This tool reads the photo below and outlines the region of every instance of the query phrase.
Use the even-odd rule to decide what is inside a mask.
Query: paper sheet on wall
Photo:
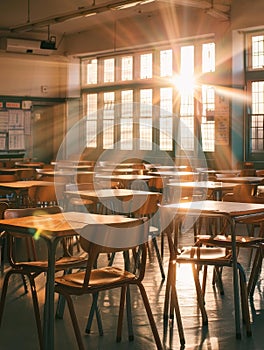
[[[0,131],[3,132],[8,132],[9,126],[9,115],[8,111],[0,111]]]
[[[6,134],[0,134],[0,150],[6,150]]]
[[[24,131],[26,135],[30,135],[31,133],[31,111],[24,111]]]
[[[22,110],[10,110],[8,111],[9,115],[9,129],[24,129],[24,111]]]
[[[9,150],[21,150],[25,149],[25,139],[24,130],[9,130]]]

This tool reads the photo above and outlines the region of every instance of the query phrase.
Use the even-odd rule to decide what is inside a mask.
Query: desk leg
[[[238,276],[237,261],[236,246],[235,227],[235,223],[232,219],[230,227],[231,227],[232,248],[232,252],[233,272],[233,284],[234,302],[235,316],[236,336],[237,339],[241,339],[241,335],[240,314],[240,298],[239,289]]]
[[[44,350],[54,350],[54,295],[55,273],[55,256],[57,244],[60,239],[46,239],[48,250],[48,269],[46,279],[45,303],[44,308],[44,317],[43,332],[44,346]]]

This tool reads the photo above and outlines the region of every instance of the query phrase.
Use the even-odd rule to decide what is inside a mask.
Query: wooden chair
[[[63,295],[67,302],[79,350],[85,349],[78,323],[78,319],[74,309],[74,300],[71,296],[80,296],[86,294],[96,295],[102,291],[119,288],[121,289],[120,304],[116,340],[121,342],[122,324],[126,292],[130,285],[135,285],[139,288],[141,295],[155,340],[157,349],[163,349],[152,313],[146,292],[142,282],[144,278],[146,259],[146,245],[144,242],[147,237],[148,226],[141,219],[124,223],[108,225],[102,225],[90,224],[80,231],[80,241],[83,249],[87,252],[89,257],[85,271],[65,275],[55,279],[55,292]],[[131,249],[136,249],[139,245],[142,251],[140,264],[137,273],[132,273],[128,266],[123,267],[111,266],[104,266],[93,269],[100,253],[111,253],[120,251],[127,252]],[[126,238],[126,246],[122,247],[123,243],[119,245],[120,234]],[[104,245],[100,244],[101,239]]]
[[[162,279],[165,279],[165,275],[160,251],[157,242],[157,238],[161,233],[159,227],[159,218],[157,217],[158,213],[157,213],[159,208],[158,205],[162,200],[162,194],[158,193],[154,194],[148,195],[137,196],[137,201],[134,201],[130,209],[130,216],[137,218],[144,217],[150,220],[149,235],[150,239],[153,244],[158,261]],[[141,202],[142,199],[142,204]]]
[[[63,206],[64,202],[64,197],[65,185],[62,183],[56,183],[58,184],[53,184],[40,186],[36,186],[30,189],[29,192],[30,199],[35,206],[42,207],[46,207],[50,206],[59,205]]]
[[[181,216],[176,216],[165,207],[161,207],[161,218],[162,226],[167,237],[170,253],[170,258],[168,268],[167,282],[164,303],[164,318],[167,324],[168,318],[173,319],[175,311],[181,345],[185,344],[184,332],[179,305],[178,301],[176,283],[176,274],[177,264],[191,264],[193,272],[194,280],[197,296],[198,305],[201,312],[203,325],[208,325],[208,318],[205,306],[205,292],[206,272],[203,278],[203,287],[200,283],[199,275],[203,267],[214,266],[216,275],[215,279],[219,284],[222,293],[222,287],[221,268],[225,266],[233,268],[232,261],[232,256],[230,247],[205,244],[200,240],[191,246],[185,247],[181,250],[179,248],[178,239]],[[237,264],[240,281],[241,309],[244,322],[246,327],[247,335],[251,336],[250,318],[247,291],[247,287],[245,273],[240,263]],[[214,219],[218,219],[221,215],[214,215]]]
[[[96,210],[96,204],[93,200],[81,198],[78,194],[76,197],[71,196],[69,200],[67,199],[69,198],[65,197],[65,201],[67,206],[67,208],[72,208],[77,211],[82,211],[86,208],[89,212],[95,212]],[[85,190],[94,190],[94,184],[92,183],[79,183],[77,184],[68,184],[66,187],[67,190],[71,191],[80,190],[78,191]]]
[[[20,275],[25,279],[26,276],[30,283],[31,292],[39,340],[40,349],[43,349],[43,339],[40,314],[36,288],[35,279],[41,274],[47,272],[48,266],[48,261],[44,259],[39,259],[36,247],[36,242],[32,237],[13,232],[7,232],[8,242],[8,256],[10,267],[5,276],[3,284],[0,302],[0,325],[2,321],[9,280],[12,274],[16,274]],[[86,265],[86,256],[76,255],[72,255],[70,254],[67,240],[62,240],[61,248],[55,265],[56,271],[69,271],[74,268],[80,268]],[[15,209],[9,209],[5,210],[4,215],[5,219],[35,215],[50,215],[59,213],[63,210],[60,207],[57,206],[53,207],[48,207],[44,209],[37,208]],[[24,255],[22,260],[19,259],[16,249],[16,245],[18,238],[20,242],[24,241],[25,245]],[[25,292],[27,292],[27,286],[24,282]]]
[[[9,206],[15,206],[17,201],[17,197],[15,192],[16,191],[12,190],[1,188],[0,191],[0,203],[1,201],[6,202],[8,202]],[[0,174],[0,183],[3,182],[13,182],[18,180],[18,179],[17,175],[13,174]]]
[[[27,168],[29,169],[22,169],[17,171],[17,175],[18,179],[23,181],[24,180],[35,180],[37,175],[37,174],[36,170],[32,168]]]

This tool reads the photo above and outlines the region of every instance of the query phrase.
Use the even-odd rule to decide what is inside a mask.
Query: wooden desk
[[[233,182],[241,184],[248,184],[255,185],[259,185],[263,183],[264,183],[264,177],[259,177],[255,176],[249,177],[244,177],[236,176],[234,177],[227,177],[219,178],[219,181],[226,182]]]
[[[30,201],[28,193],[29,189],[34,187],[41,186],[46,186],[53,185],[53,183],[51,182],[45,181],[31,180],[27,180],[29,181],[24,181],[4,182],[0,182],[0,188],[7,190],[10,190],[15,194],[16,198],[16,203],[19,208],[20,204],[23,206],[30,206]]]
[[[138,204],[144,203],[148,195],[157,195],[157,192],[143,191],[134,190],[126,189],[100,189],[95,191],[87,190],[65,191],[65,196],[69,198],[74,197],[78,197],[84,199],[90,199],[96,203],[100,202],[104,207],[109,209],[117,213],[127,214],[130,213],[131,202],[136,195]]]
[[[195,182],[172,182],[167,184],[168,189],[168,193],[170,190],[174,191],[175,190],[176,191],[182,188],[193,189],[194,193],[198,192],[200,193],[204,191],[206,191],[202,194],[204,195],[204,199],[206,199],[208,189],[209,191],[210,189],[213,193],[213,198],[217,200],[221,200],[222,198],[223,191],[232,190],[233,190],[233,188],[239,184],[235,183],[215,182],[211,181],[199,181]],[[170,199],[170,193],[167,194]]]
[[[259,215],[264,213],[264,207],[262,204],[258,204],[234,202],[227,202],[206,200],[204,201],[199,201],[187,202],[164,205],[163,207],[168,209],[171,220],[178,215],[185,217],[193,216],[197,218],[200,216],[222,216],[226,218],[230,224],[231,231],[232,245],[233,288],[234,292],[235,323],[237,338],[241,338],[240,309],[240,298],[238,281],[237,264],[236,244],[235,233],[235,223],[246,215]]]
[[[95,174],[95,177],[96,181],[102,180],[105,181],[109,181],[109,188],[111,188],[110,184],[112,180],[113,181],[117,181],[121,183],[124,188],[129,188],[133,187],[133,182],[143,182],[147,183],[153,176],[149,175],[130,174],[116,175],[103,175],[105,174],[97,173],[99,174]]]
[[[135,220],[116,215],[101,215],[82,213],[68,212],[44,216],[30,216],[22,218],[16,218],[12,219],[0,220],[0,229],[9,232],[18,232],[22,234],[34,236],[35,232],[46,242],[48,251],[48,269],[46,279],[45,296],[43,333],[44,339],[44,350],[54,350],[54,292],[55,270],[55,255],[57,244],[61,238],[74,235],[81,229],[90,223],[101,225]]]

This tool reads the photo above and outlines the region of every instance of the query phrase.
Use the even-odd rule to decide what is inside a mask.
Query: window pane
[[[123,150],[132,150],[133,148],[133,90],[127,90],[121,92],[121,110],[120,141],[121,143],[120,148]]]
[[[104,82],[114,82],[115,72],[115,59],[113,58],[109,59],[105,59],[104,62]]]
[[[87,66],[87,80],[86,78],[87,84],[96,84],[97,82],[97,59],[91,59],[93,60],[89,60]]]
[[[126,80],[132,80],[133,76],[133,56],[125,56],[127,57],[122,57],[121,64],[121,80],[125,81]]]
[[[172,88],[161,88],[160,91],[160,149],[163,150],[172,150],[173,146],[173,141],[172,143],[173,137],[172,133],[173,127],[172,121],[173,107],[173,92]]]
[[[172,76],[172,51],[171,49],[169,50],[164,50],[160,51],[160,75],[161,77]]]
[[[263,142],[264,117],[264,81],[259,81],[257,82],[252,82],[252,110],[250,126],[250,146],[252,151],[264,151]]]
[[[86,143],[87,147],[93,147],[93,148],[97,146],[97,94],[88,94],[87,97],[87,111],[86,132]]]
[[[259,35],[257,36],[252,36],[252,68],[255,69],[259,68],[263,69],[264,63],[264,37],[263,35]]]
[[[140,120],[139,124],[140,142],[140,149],[143,150],[151,150],[152,148],[152,89],[144,89],[140,90]]]
[[[143,79],[152,78],[152,54],[150,53],[148,54],[144,54],[140,55],[140,78]]]
[[[109,93],[104,93],[104,98],[103,119],[103,148],[106,149],[113,149],[114,147],[114,124],[115,104],[115,93],[113,92],[107,92]]]
[[[203,73],[210,72],[214,72],[215,70],[215,44],[213,43],[206,43],[202,45],[202,71]]]

